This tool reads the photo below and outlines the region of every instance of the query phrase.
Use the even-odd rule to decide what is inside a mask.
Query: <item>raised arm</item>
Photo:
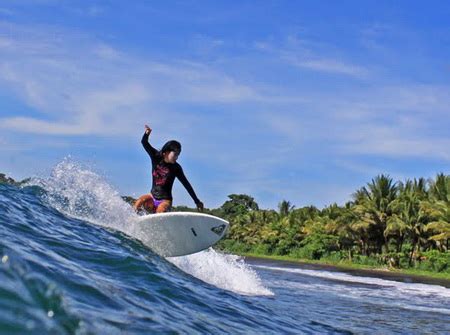
[[[141,140],[141,142],[144,148],[148,154],[151,158],[153,160],[155,159],[158,153],[158,152],[155,148],[150,145],[148,140],[149,138],[150,132],[151,134],[152,129],[145,125],[145,132]]]
[[[203,204],[198,198],[193,188],[188,180],[185,175],[180,165],[177,173],[177,177],[188,192],[194,201],[199,211],[203,211]]]

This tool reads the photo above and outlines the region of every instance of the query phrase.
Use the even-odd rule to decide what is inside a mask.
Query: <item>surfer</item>
[[[165,143],[160,152],[150,145],[148,140],[152,129],[147,125],[145,125],[145,132],[142,138],[141,143],[151,159],[152,165],[152,188],[150,194],[143,195],[134,203],[134,208],[137,212],[142,208],[151,213],[160,213],[169,211],[172,205],[172,189],[175,178],[179,179],[194,201],[198,210],[203,211],[204,205],[197,197],[191,185],[187,179],[180,164],[176,163],[181,151],[181,145],[178,141],[172,140]]]

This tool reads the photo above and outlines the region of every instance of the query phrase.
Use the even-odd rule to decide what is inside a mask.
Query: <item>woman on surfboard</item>
[[[181,151],[181,144],[177,141],[173,140],[166,142],[160,151],[157,150],[149,144],[148,139],[152,129],[147,125],[145,125],[145,132],[142,138],[141,143],[151,159],[152,165],[152,186],[151,193],[142,196],[134,203],[134,208],[137,212],[142,208],[151,213],[160,213],[169,211],[172,205],[172,189],[175,178],[178,178],[193,199],[199,211],[203,210],[204,205],[197,197],[191,185],[187,179],[180,164],[176,163]]]

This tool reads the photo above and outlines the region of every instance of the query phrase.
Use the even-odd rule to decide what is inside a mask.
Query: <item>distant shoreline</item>
[[[383,279],[403,282],[408,283],[419,283],[442,286],[450,289],[450,278],[445,278],[435,274],[436,273],[409,273],[403,269],[397,270],[398,269],[372,268],[366,267],[362,268],[360,265],[331,264],[318,261],[300,260],[282,256],[269,256],[250,254],[238,254],[241,256],[252,261],[254,263],[271,264],[286,267],[299,268],[311,270],[325,270],[333,272],[342,272],[357,276],[370,277],[375,277]]]

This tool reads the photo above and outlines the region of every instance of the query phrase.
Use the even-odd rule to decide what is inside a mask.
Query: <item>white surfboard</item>
[[[214,216],[201,213],[183,212],[169,212],[165,213],[146,215],[138,218],[133,227],[133,235],[158,254],[165,257],[183,256],[201,251],[213,245],[223,238],[229,226],[228,221],[222,219]]]

